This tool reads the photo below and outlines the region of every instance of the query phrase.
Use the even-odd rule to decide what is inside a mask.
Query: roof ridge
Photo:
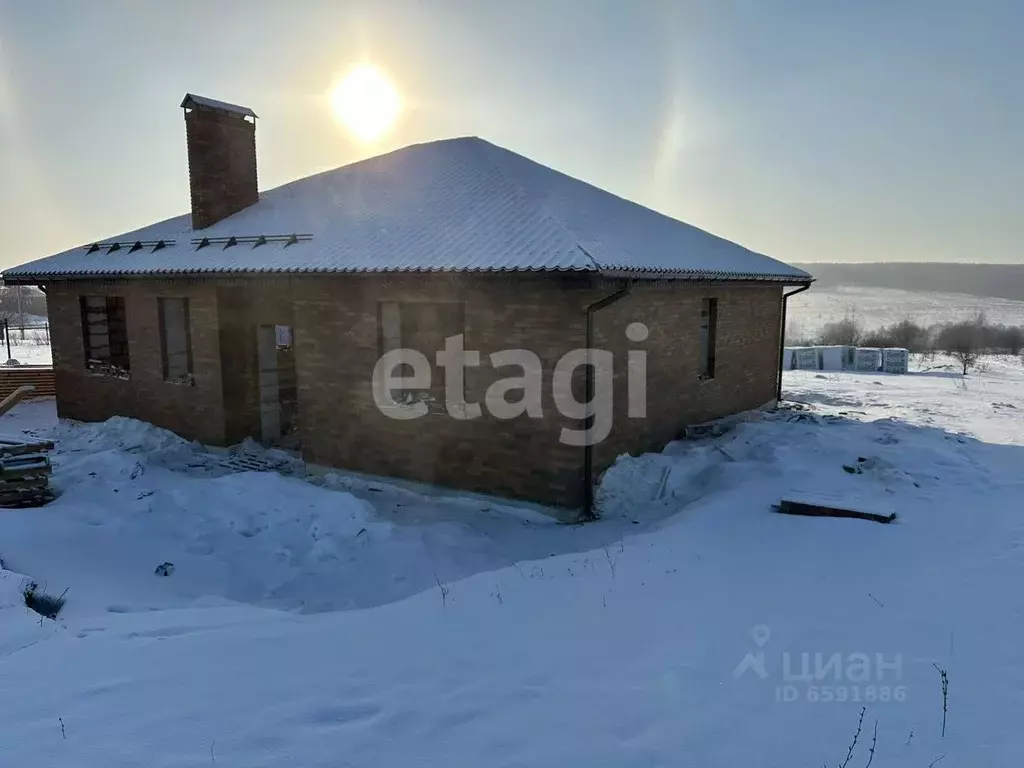
[[[503,164],[498,163],[493,156],[494,150],[512,155],[526,160],[532,163],[537,163],[480,137],[465,137],[475,139],[480,144],[485,145],[486,153],[480,153],[491,168],[497,172],[503,180],[519,192],[523,198],[535,207],[541,217],[552,223],[566,235],[578,251],[583,254],[593,267],[593,271],[600,272],[601,268],[595,258],[581,245],[579,236],[574,232],[565,221],[548,207],[537,202],[536,197],[517,179],[508,174]]]

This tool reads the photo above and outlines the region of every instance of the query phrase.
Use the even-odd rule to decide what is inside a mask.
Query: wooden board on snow
[[[862,519],[885,524],[890,523],[897,519],[896,511],[876,509],[871,511],[864,510],[862,504],[843,501],[838,502],[827,498],[808,495],[781,499],[779,504],[773,509],[782,514]]]

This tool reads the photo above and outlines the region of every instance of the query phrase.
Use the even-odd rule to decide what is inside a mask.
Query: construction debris
[[[45,454],[53,449],[54,445],[51,441],[24,442],[0,437],[0,507],[15,508],[41,506],[52,501],[55,496],[49,485],[49,480],[52,470],[49,457]]]

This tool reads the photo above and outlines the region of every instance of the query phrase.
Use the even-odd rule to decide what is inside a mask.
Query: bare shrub
[[[860,340],[860,346],[867,347],[890,347],[895,345],[891,343],[891,339],[886,328],[881,328],[865,333]]]
[[[929,333],[927,329],[913,322],[909,318],[905,319],[891,326],[886,329],[891,342],[891,346],[907,349],[911,352],[923,352],[929,350]]]
[[[984,349],[984,322],[980,315],[978,319],[946,325],[940,330],[936,339],[936,348],[952,356],[961,365],[963,374],[967,375],[969,371],[975,368]]]
[[[825,324],[822,329],[819,336],[819,344],[827,346],[856,346],[861,342],[862,330],[854,314],[849,313],[841,320]]]
[[[857,748],[862,731],[864,718],[866,711],[866,707],[861,708],[855,733],[844,760],[838,764],[838,768],[848,768]],[[870,768],[874,757],[877,745],[878,729],[878,720],[876,719],[874,724],[872,740],[869,750],[867,762],[865,764],[864,768]]]
[[[56,619],[66,602],[65,597],[67,589],[59,596],[48,594],[40,590],[38,585],[34,582],[29,582],[24,587],[22,592],[25,606],[41,616],[52,620]]]
[[[860,341],[860,346],[871,347],[892,347],[903,348],[915,353],[923,353],[929,351],[931,347],[929,331],[908,318],[895,323],[863,334]]]

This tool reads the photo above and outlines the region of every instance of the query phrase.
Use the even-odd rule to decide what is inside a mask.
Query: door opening
[[[297,413],[297,382],[296,378],[292,327],[281,325],[260,325],[257,329],[257,361],[259,374],[260,436],[262,442],[269,445],[279,445],[289,447],[298,447]]]

